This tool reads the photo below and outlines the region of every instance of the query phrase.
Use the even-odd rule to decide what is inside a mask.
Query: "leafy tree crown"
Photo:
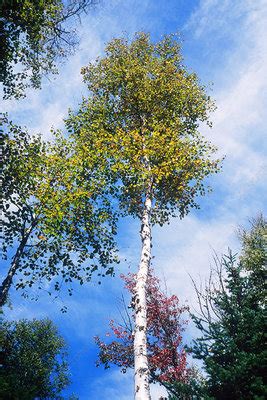
[[[67,121],[67,126],[74,136],[80,147],[86,148],[88,158],[95,153],[104,170],[108,171],[109,179],[117,183],[114,190],[119,200],[121,210],[135,216],[141,216],[145,196],[149,190],[153,203],[152,222],[165,223],[173,214],[183,216],[190,208],[197,206],[195,199],[196,195],[205,193],[203,178],[219,170],[219,161],[211,158],[216,149],[198,132],[199,122],[208,122],[208,116],[214,105],[195,74],[188,71],[183,64],[179,44],[174,36],[167,36],[157,44],[152,43],[148,34],[138,33],[132,43],[125,39],[114,39],[106,46],[105,55],[81,70],[90,93],[89,98],[84,99],[77,113],[71,113]]]
[[[84,164],[72,156],[71,144],[56,133],[55,141],[51,143],[43,141],[40,136],[31,136],[22,128],[6,121],[3,142],[3,159],[4,163],[2,173],[3,193],[3,217],[1,232],[3,236],[2,245],[2,257],[8,261],[16,260],[16,273],[21,276],[17,281],[16,288],[24,288],[37,282],[41,284],[43,278],[53,281],[55,289],[60,289],[61,285],[66,284],[71,295],[71,282],[76,279],[81,283],[90,279],[93,272],[98,270],[98,275],[113,274],[112,263],[117,261],[114,239],[116,231],[116,221],[111,211],[111,206],[103,190],[100,179],[95,174],[86,172],[86,184],[80,189],[79,182],[85,173]]]
[[[64,340],[59,334],[56,328],[49,319],[28,321],[29,320],[22,320],[15,322],[3,322],[0,329],[0,339],[2,359],[0,370],[0,395],[1,399],[17,399],[26,400],[38,398],[39,399],[62,399],[60,392],[70,383],[68,367],[66,360],[66,346]]]

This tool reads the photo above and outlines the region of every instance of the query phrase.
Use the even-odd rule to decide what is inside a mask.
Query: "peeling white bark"
[[[150,224],[151,202],[150,194],[147,194],[143,212],[140,235],[141,233],[142,246],[141,257],[137,276],[135,294],[135,321],[134,344],[135,394],[135,400],[151,400],[149,384],[149,371],[147,355],[147,316],[146,293],[146,287],[151,257],[151,229]]]

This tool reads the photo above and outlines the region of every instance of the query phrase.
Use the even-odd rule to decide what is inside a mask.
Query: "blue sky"
[[[66,116],[68,107],[76,108],[85,90],[79,72],[81,67],[102,54],[105,43],[112,38],[126,33],[131,37],[135,31],[143,30],[151,32],[152,39],[156,40],[166,33],[180,32],[183,39],[183,52],[186,65],[197,73],[204,84],[213,84],[211,93],[217,104],[217,111],[212,115],[213,129],[203,129],[203,134],[219,147],[219,154],[226,155],[222,172],[210,180],[214,192],[200,200],[201,209],[190,213],[184,220],[173,220],[170,225],[160,228],[155,228],[153,234],[154,268],[159,277],[165,279],[170,292],[178,295],[182,302],[188,301],[191,306],[195,305],[194,292],[188,275],[204,280],[212,263],[213,252],[220,254],[227,251],[228,246],[238,251],[238,244],[235,233],[238,226],[248,224],[248,219],[255,216],[261,211],[266,213],[266,174],[267,78],[267,0],[171,0],[167,2],[162,0],[106,0],[83,18],[78,29],[81,39],[79,50],[62,66],[57,77],[44,80],[42,91],[29,91],[27,99],[19,101],[6,101],[2,106],[15,122],[27,126],[31,132],[40,132],[48,139],[50,126],[62,127],[62,119]],[[122,375],[115,368],[108,371],[95,368],[96,350],[92,339],[96,334],[105,335],[108,320],[117,314],[123,286],[118,278],[106,278],[100,286],[93,282],[76,290],[73,297],[53,301],[41,292],[37,302],[23,300],[18,293],[12,292],[12,308],[5,311],[11,319],[50,317],[56,324],[69,345],[69,359],[73,383],[67,391],[77,393],[80,400],[110,398],[114,400],[130,400],[133,396],[133,383],[131,374]],[[127,217],[120,225],[119,243],[121,259],[128,259],[119,266],[118,272],[136,269],[140,246],[138,234],[139,230],[138,222]],[[189,325],[185,340],[189,340],[196,331]],[[159,399],[161,388],[153,387],[153,399]],[[64,303],[68,306],[68,312],[64,315],[59,310]]]

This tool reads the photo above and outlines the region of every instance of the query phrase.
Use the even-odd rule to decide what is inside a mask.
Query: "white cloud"
[[[217,79],[214,83],[218,109],[213,117],[214,126],[207,136],[217,144],[221,154],[226,154],[226,159],[221,173],[215,180],[215,192],[211,199],[208,195],[202,202],[208,211],[212,198],[212,209],[209,218],[203,218],[203,213],[196,212],[188,216],[182,221],[172,221],[171,225],[157,230],[154,234],[155,264],[156,270],[164,276],[171,292],[175,292],[183,300],[188,299],[191,304],[196,304],[189,273],[197,280],[199,275],[205,280],[213,263],[213,249],[220,255],[227,251],[228,246],[234,248],[238,247],[235,231],[238,225],[246,224],[248,218],[254,216],[265,207],[264,202],[265,191],[263,186],[267,179],[266,149],[264,145],[266,135],[267,83],[267,2],[240,1],[203,0],[188,24],[196,37],[204,40],[211,35],[214,42],[221,40],[223,36],[232,36],[234,45],[224,61],[218,69]],[[216,189],[220,191],[220,199],[216,193]],[[223,85],[219,82],[222,76]],[[233,22],[237,24],[235,29]]]
[[[151,387],[151,396],[152,400],[158,400],[163,397],[165,398],[167,397],[167,393],[166,389],[162,386],[158,384],[152,384]]]
[[[117,370],[107,370],[104,377],[94,382],[94,392],[95,398],[99,398],[117,400],[132,400],[134,396],[133,397],[134,387],[134,381],[133,370],[129,370],[126,375]],[[150,391],[151,389],[151,396],[152,400],[158,400],[162,396],[166,397],[167,395],[166,389],[162,386],[158,384],[151,384]],[[86,400],[86,396],[79,399],[82,400]]]
[[[235,231],[238,221],[234,216],[223,214],[220,218],[207,221],[200,220],[195,216],[187,216],[183,221],[173,220],[168,227],[156,229],[153,237],[156,244],[155,255],[155,271],[164,279],[166,279],[167,287],[170,293],[176,293],[180,299],[182,303],[188,300],[190,305],[195,304],[195,297],[190,275],[195,279],[198,280],[200,276],[204,279],[208,277],[210,268],[213,264],[213,260],[214,252],[218,252],[218,254],[227,253],[228,246],[236,248]]]
[[[214,43],[223,37],[227,38],[232,37],[233,47],[226,55],[226,59],[220,69],[215,87],[215,95],[218,109],[213,117],[214,126],[209,135],[218,146],[221,152],[227,155],[226,170],[224,174],[225,179],[233,188],[244,183],[252,183],[256,180],[264,179],[267,167],[266,160],[262,153],[266,134],[267,82],[267,1],[228,1],[206,0],[201,3],[200,7],[192,16],[189,26],[195,30],[195,34],[203,38],[212,35]],[[220,86],[220,77],[223,82],[223,87]]]
[[[218,37],[226,36],[232,36],[234,32],[240,31],[240,27],[244,24],[246,25],[248,17],[253,20],[255,13],[264,12],[266,7],[266,0],[244,0],[202,0],[187,22],[187,29],[191,29],[194,36],[198,38],[204,35],[209,35],[214,34]]]
[[[45,137],[50,138],[50,127],[61,128],[63,125],[63,118],[67,116],[68,108],[76,106],[81,100],[81,95],[84,88],[80,71],[85,62],[85,57],[87,62],[94,59],[100,54],[101,46],[99,38],[96,33],[86,29],[87,37],[82,40],[80,46],[82,51],[77,51],[75,55],[69,57],[65,64],[59,67],[60,74],[55,76],[50,77],[50,79],[44,78],[42,88],[40,91],[29,90],[27,97],[19,101],[14,100],[10,100],[3,102],[3,107],[5,111],[9,113],[11,117],[20,124],[25,125],[29,128],[30,132],[40,132]]]
[[[99,379],[95,380],[93,384],[91,389],[95,399],[101,399],[124,400],[132,400],[134,388],[133,374],[130,370],[127,374],[123,374],[117,370],[109,370],[105,371],[105,375]],[[86,400],[90,397],[81,397],[80,400]]]

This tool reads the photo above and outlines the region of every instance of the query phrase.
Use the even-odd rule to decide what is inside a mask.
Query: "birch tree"
[[[15,287],[23,290],[37,284],[40,288],[44,281],[49,282],[49,294],[53,289],[58,290],[64,287],[72,294],[71,282],[75,280],[82,284],[90,279],[95,271],[99,276],[113,274],[113,266],[116,256],[114,237],[116,226],[109,202],[104,193],[99,177],[91,172],[89,167],[90,161],[83,162],[81,153],[79,158],[73,159],[69,142],[56,134],[54,144],[43,141],[40,136],[30,136],[27,131],[3,118],[2,154],[3,160],[1,175],[2,190],[1,197],[1,247],[2,259],[0,293],[0,307],[4,305],[16,275]],[[86,178],[86,182],[81,189],[78,182]]]
[[[67,126],[75,142],[77,152],[82,148],[87,159],[97,156],[98,166],[103,172],[113,200],[113,209],[118,206],[121,216],[128,215],[138,218],[140,222],[141,252],[133,299],[135,306],[134,355],[135,373],[135,399],[150,400],[149,379],[149,370],[147,356],[147,320],[146,287],[151,256],[151,227],[155,224],[162,225],[169,222],[174,216],[184,217],[192,207],[198,207],[196,197],[205,194],[206,190],[203,181],[205,177],[219,170],[219,160],[213,158],[213,153],[217,150],[198,132],[199,122],[208,122],[209,112],[215,107],[195,74],[187,70],[183,63],[179,44],[174,36],[168,36],[156,44],[151,42],[149,35],[140,32],[131,43],[126,39],[114,39],[106,46],[105,55],[82,69],[83,79],[89,90],[88,98],[84,98],[77,112],[71,113],[67,121]]]

